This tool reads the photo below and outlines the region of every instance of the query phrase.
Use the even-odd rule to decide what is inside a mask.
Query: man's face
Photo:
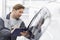
[[[15,13],[14,14],[16,18],[19,18],[22,14],[24,10],[25,9],[20,8],[22,9],[15,10]]]

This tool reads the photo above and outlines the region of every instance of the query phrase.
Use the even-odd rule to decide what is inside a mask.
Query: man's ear
[[[15,13],[16,13],[16,10],[15,9],[11,10]]]
[[[16,11],[14,8],[12,11]]]

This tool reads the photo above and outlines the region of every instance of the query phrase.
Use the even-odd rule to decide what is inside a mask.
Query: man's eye
[[[11,28],[12,31],[14,28]]]
[[[24,13],[20,11],[19,13]]]

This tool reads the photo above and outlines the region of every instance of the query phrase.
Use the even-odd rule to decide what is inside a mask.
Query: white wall
[[[2,0],[0,0],[0,17],[2,17]]]

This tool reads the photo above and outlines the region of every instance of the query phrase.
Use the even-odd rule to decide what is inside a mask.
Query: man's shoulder
[[[7,14],[6,19],[10,19],[10,14],[11,13]]]

